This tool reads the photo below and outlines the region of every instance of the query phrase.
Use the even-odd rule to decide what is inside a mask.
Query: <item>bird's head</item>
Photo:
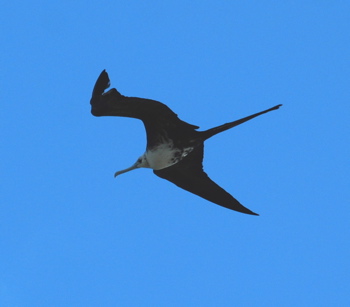
[[[140,156],[134,164],[130,167],[120,171],[117,171],[114,175],[114,177],[116,177],[121,174],[125,173],[138,168],[150,168],[149,164],[146,158],[146,157],[145,153],[144,155]]]

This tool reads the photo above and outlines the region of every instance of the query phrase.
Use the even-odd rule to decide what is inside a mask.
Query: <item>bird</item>
[[[151,168],[154,174],[171,182],[181,188],[199,196],[211,202],[231,210],[251,215],[259,215],[244,206],[230,194],[209,178],[203,169],[204,142],[215,135],[261,115],[280,108],[282,103],[273,107],[246,117],[203,131],[197,131],[198,126],[190,124],[182,120],[166,105],[158,101],[143,98],[123,96],[115,87],[106,91],[110,86],[110,81],[107,71],[103,70],[96,81],[90,102],[92,115],[97,117],[106,116],[113,116],[135,118],[141,120],[146,128],[147,144],[145,152],[132,166],[116,172],[114,177],[138,168]]]

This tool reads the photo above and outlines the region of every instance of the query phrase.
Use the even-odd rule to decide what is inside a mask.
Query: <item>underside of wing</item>
[[[141,119],[144,120],[152,115],[153,117],[170,115],[177,116],[172,110],[162,103],[154,100],[135,97],[128,97],[121,94],[114,88],[112,88],[106,91],[110,86],[110,80],[107,72],[104,69],[99,76],[95,84],[90,102],[92,107],[91,111],[94,116],[121,116]]]
[[[185,158],[173,166],[159,170],[153,170],[156,175],[173,183],[179,187],[199,196],[214,203],[232,210],[247,214],[258,215],[242,205],[233,197],[209,178],[207,174],[203,170],[202,164],[203,156],[203,145],[197,147]]]
[[[110,80],[107,72],[103,69],[95,84],[90,102],[91,106],[91,113],[96,116],[118,116],[136,118],[142,120],[145,126],[147,134],[147,143],[150,148],[157,145],[165,139],[171,139],[176,143],[177,139],[184,139],[184,135],[190,137],[195,134],[199,127],[188,123],[178,118],[177,114],[173,112],[170,108],[161,102],[149,99],[134,97],[128,97],[121,94],[114,88],[104,92],[110,85]]]

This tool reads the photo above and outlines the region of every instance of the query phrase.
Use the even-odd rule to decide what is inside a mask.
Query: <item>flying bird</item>
[[[282,105],[280,104],[258,113],[203,131],[197,131],[199,127],[180,120],[172,110],[164,104],[155,100],[133,97],[128,97],[121,94],[114,88],[104,92],[110,85],[110,78],[104,69],[97,80],[93,90],[91,101],[91,113],[95,116],[117,116],[135,118],[143,121],[147,136],[147,144],[145,153],[130,167],[115,173],[115,177],[123,173],[139,168],[149,168],[153,169],[154,174],[173,183],[179,187],[223,207],[247,214],[258,215],[244,206],[237,200],[222,188],[210,179],[203,169],[202,160],[203,162],[204,141],[217,134],[241,124],[258,116],[277,109]]]

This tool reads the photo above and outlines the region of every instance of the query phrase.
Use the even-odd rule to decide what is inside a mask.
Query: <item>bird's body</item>
[[[193,149],[193,147],[189,147],[179,148],[175,147],[173,141],[170,139],[165,142],[147,150],[144,154],[150,168],[154,170],[158,170],[169,167],[179,162],[183,158],[187,156]]]
[[[203,158],[204,141],[216,134],[231,128],[260,115],[279,108],[280,105],[238,120],[204,131],[196,131],[200,127],[181,121],[172,110],[162,103],[154,100],[123,96],[114,88],[105,93],[104,92],[110,85],[108,74],[104,70],[96,81],[91,100],[92,114],[96,116],[119,116],[136,118],[142,120],[145,126],[147,137],[147,144],[145,153],[131,167],[115,173],[115,176],[140,167],[151,168],[156,175],[167,180],[188,191],[224,207],[244,213],[258,215],[246,208],[228,193],[211,180],[203,170],[202,162]]]

